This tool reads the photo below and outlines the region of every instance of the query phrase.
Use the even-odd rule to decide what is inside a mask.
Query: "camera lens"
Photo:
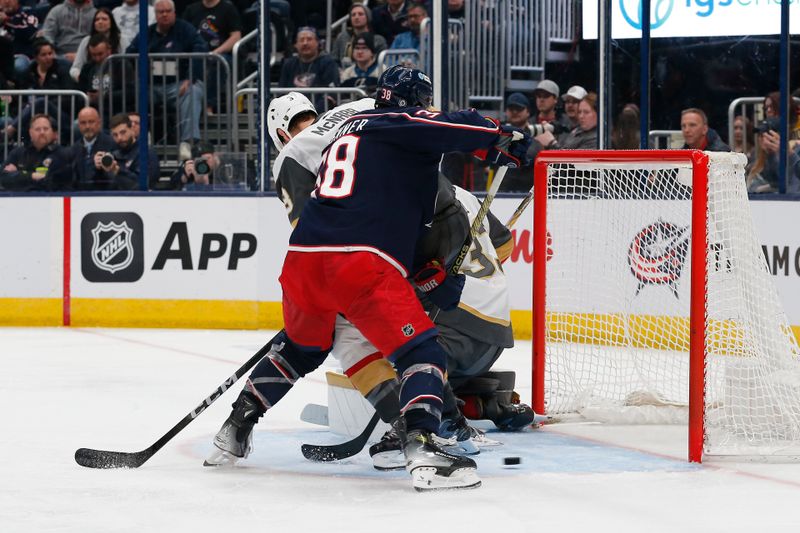
[[[114,157],[110,154],[107,153],[102,156],[101,161],[102,166],[107,167],[109,167],[113,165],[114,161]]]
[[[210,167],[207,161],[203,158],[199,158],[194,161],[195,170],[197,174],[208,174],[210,171]]]

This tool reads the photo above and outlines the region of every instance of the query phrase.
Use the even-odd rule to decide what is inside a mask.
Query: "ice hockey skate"
[[[212,466],[229,467],[234,465],[239,460],[247,457],[252,450],[252,431],[255,424],[265,411],[253,394],[247,391],[243,391],[232,405],[233,411],[216,435],[213,441],[215,448],[204,462],[204,466]]]
[[[402,442],[396,427],[393,425],[382,437],[380,441],[370,446],[369,453],[373,461],[373,465],[375,469],[384,471],[401,469],[405,468],[406,462],[402,447]]]
[[[404,445],[404,450],[406,461],[406,469],[411,475],[414,488],[419,492],[439,490],[475,488],[480,486],[481,482],[476,472],[476,463],[470,458],[449,453],[442,448],[442,443],[448,442],[427,431],[415,429],[408,432]]]
[[[500,446],[501,442],[487,437],[484,432],[470,425],[464,416],[460,414],[459,418],[447,419],[442,420],[438,434],[441,437],[446,439],[455,438],[455,444],[444,446],[444,450],[457,455],[475,455],[480,453],[481,448]]]

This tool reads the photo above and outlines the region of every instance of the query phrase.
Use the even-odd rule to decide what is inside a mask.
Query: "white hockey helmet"
[[[278,135],[277,131],[279,128],[288,134],[289,130],[289,125],[294,117],[303,112],[312,112],[316,115],[317,111],[307,97],[298,92],[291,92],[279,97],[273,98],[269,105],[268,109],[267,126],[268,132],[273,142],[279,151],[283,149],[284,143]]]

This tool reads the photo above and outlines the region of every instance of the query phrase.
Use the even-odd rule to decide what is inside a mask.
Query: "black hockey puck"
[[[522,462],[520,457],[504,457],[503,460],[503,464],[506,466],[511,466],[518,465]]]

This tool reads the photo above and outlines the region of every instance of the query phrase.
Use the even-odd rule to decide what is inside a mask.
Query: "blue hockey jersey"
[[[326,149],[317,177],[317,186],[303,210],[298,224],[290,237],[290,250],[305,252],[328,251],[367,251],[378,254],[408,276],[412,265],[417,238],[432,221],[438,184],[438,166],[442,153],[457,151],[467,152],[490,147],[497,140],[500,130],[496,124],[473,110],[446,113],[417,108],[368,110],[352,117],[340,126],[337,139]]]

